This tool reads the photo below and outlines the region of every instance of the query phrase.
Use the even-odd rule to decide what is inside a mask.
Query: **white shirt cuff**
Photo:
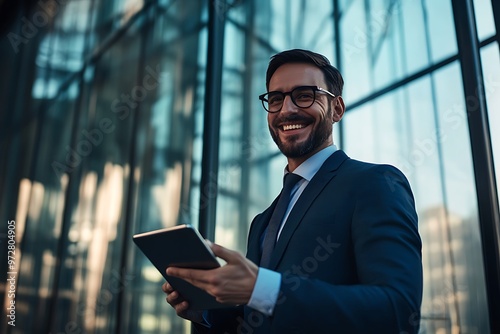
[[[272,315],[277,301],[281,284],[281,274],[265,268],[259,268],[255,285],[250,299],[247,305],[252,308],[268,316]]]

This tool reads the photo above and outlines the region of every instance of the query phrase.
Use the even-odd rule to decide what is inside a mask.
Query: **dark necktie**
[[[262,255],[260,263],[260,267],[268,267],[272,252],[273,251],[281,224],[289,204],[292,190],[296,184],[302,177],[296,174],[289,173],[284,176],[284,185],[281,193],[268,225],[263,244]]]

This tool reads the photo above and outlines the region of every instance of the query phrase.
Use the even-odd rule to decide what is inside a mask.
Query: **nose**
[[[297,107],[293,102],[290,94],[286,94],[284,98],[283,103],[281,110],[281,113],[288,112],[297,112]]]

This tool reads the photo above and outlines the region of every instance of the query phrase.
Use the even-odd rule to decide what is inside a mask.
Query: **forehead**
[[[325,85],[323,72],[317,67],[311,64],[301,63],[288,63],[279,67],[272,76],[269,82],[269,91],[279,90],[282,91],[287,91],[299,86],[317,86],[324,87]]]

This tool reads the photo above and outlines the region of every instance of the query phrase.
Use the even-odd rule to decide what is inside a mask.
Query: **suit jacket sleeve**
[[[316,279],[288,273],[282,276],[281,295],[270,320],[272,332],[303,333],[406,333],[418,333],[422,286],[421,243],[417,227],[417,218],[412,194],[408,182],[401,172],[394,167],[381,165],[372,165],[368,169],[349,182],[355,184],[355,190],[345,192],[345,197],[349,196],[351,204],[344,207],[352,217],[349,230],[350,245],[356,276],[354,284],[333,284],[326,279]],[[335,203],[330,203],[330,208],[336,208]]]

